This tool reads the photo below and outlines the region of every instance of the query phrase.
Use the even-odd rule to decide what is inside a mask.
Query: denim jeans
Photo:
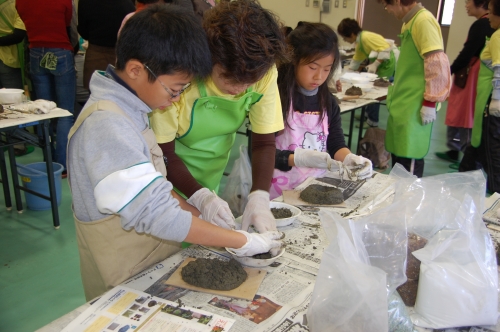
[[[21,69],[19,68],[13,68],[6,65],[0,60],[0,88],[10,88],[23,89]]]
[[[57,48],[32,48],[30,51],[30,69],[31,77],[35,92],[37,98],[53,101],[61,108],[67,110],[73,114],[76,95],[76,74],[73,53],[68,50]],[[74,122],[74,116],[69,117],[62,117],[57,119],[56,136],[56,145],[53,160],[58,163],[62,164],[66,170],[66,151],[68,139],[68,133]],[[57,58],[56,70],[50,70],[40,66],[40,62],[47,52],[52,52]]]
[[[379,114],[380,104],[378,103],[374,103],[376,104],[371,104],[367,105],[366,110],[365,110],[367,118],[370,119],[371,122],[376,123],[378,124],[379,120]]]

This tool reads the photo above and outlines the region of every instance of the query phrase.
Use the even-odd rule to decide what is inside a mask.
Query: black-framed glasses
[[[168,88],[153,72],[146,64],[143,64],[147,69],[155,78],[155,79],[159,81],[163,88],[168,92],[172,99],[176,98],[177,97],[183,93],[190,85],[192,83],[188,83],[182,87],[182,89],[178,91],[174,91]]]

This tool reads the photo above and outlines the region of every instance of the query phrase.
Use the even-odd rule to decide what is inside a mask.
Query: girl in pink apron
[[[334,31],[327,25],[320,23],[301,23],[288,35],[287,40],[294,54],[291,62],[283,65],[279,69],[278,83],[285,122],[285,129],[276,135],[276,153],[275,168],[270,190],[271,199],[281,195],[283,190],[289,190],[294,188],[309,177],[322,177],[327,170],[342,170],[353,167],[357,168],[356,175],[358,179],[364,179],[370,177],[372,173],[372,164],[368,159],[352,154],[345,144],[343,132],[341,127],[340,108],[329,91],[327,84],[339,62],[338,39]]]

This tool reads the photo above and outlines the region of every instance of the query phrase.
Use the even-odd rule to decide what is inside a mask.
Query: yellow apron
[[[82,278],[86,299],[91,300],[150,266],[172,255],[181,249],[181,243],[164,240],[145,234],[140,234],[133,230],[127,231],[122,228],[119,215],[110,215],[109,217],[89,222],[82,222],[74,216],[80,257],[80,265]],[[111,111],[129,118],[116,104],[110,101],[99,101],[86,108],[78,117],[68,136],[68,144],[74,134],[86,118],[96,111],[103,110]],[[156,170],[162,173],[166,178],[166,170],[161,149],[158,145],[153,132],[148,126],[142,133],[147,143],[151,153],[151,161],[154,165]]]

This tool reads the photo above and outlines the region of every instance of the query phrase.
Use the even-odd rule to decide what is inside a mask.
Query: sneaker
[[[356,114],[355,113],[354,118],[359,121],[360,119],[361,121],[361,115],[360,114]],[[366,115],[365,118],[366,120]]]
[[[371,128],[378,127],[378,122],[374,122],[369,119],[365,119],[367,120],[363,123],[363,129],[367,129],[371,127]],[[360,125],[358,124],[357,123],[356,128],[360,128]]]
[[[64,170],[62,173],[61,178],[62,176],[62,180],[63,179],[67,178],[67,170]]]
[[[438,158],[455,163],[459,161],[459,153],[458,151],[448,150],[450,151],[442,152],[437,152],[435,153]]]
[[[457,163],[453,163],[449,165],[449,168],[456,170],[460,169],[459,168],[460,162],[455,162]]]

